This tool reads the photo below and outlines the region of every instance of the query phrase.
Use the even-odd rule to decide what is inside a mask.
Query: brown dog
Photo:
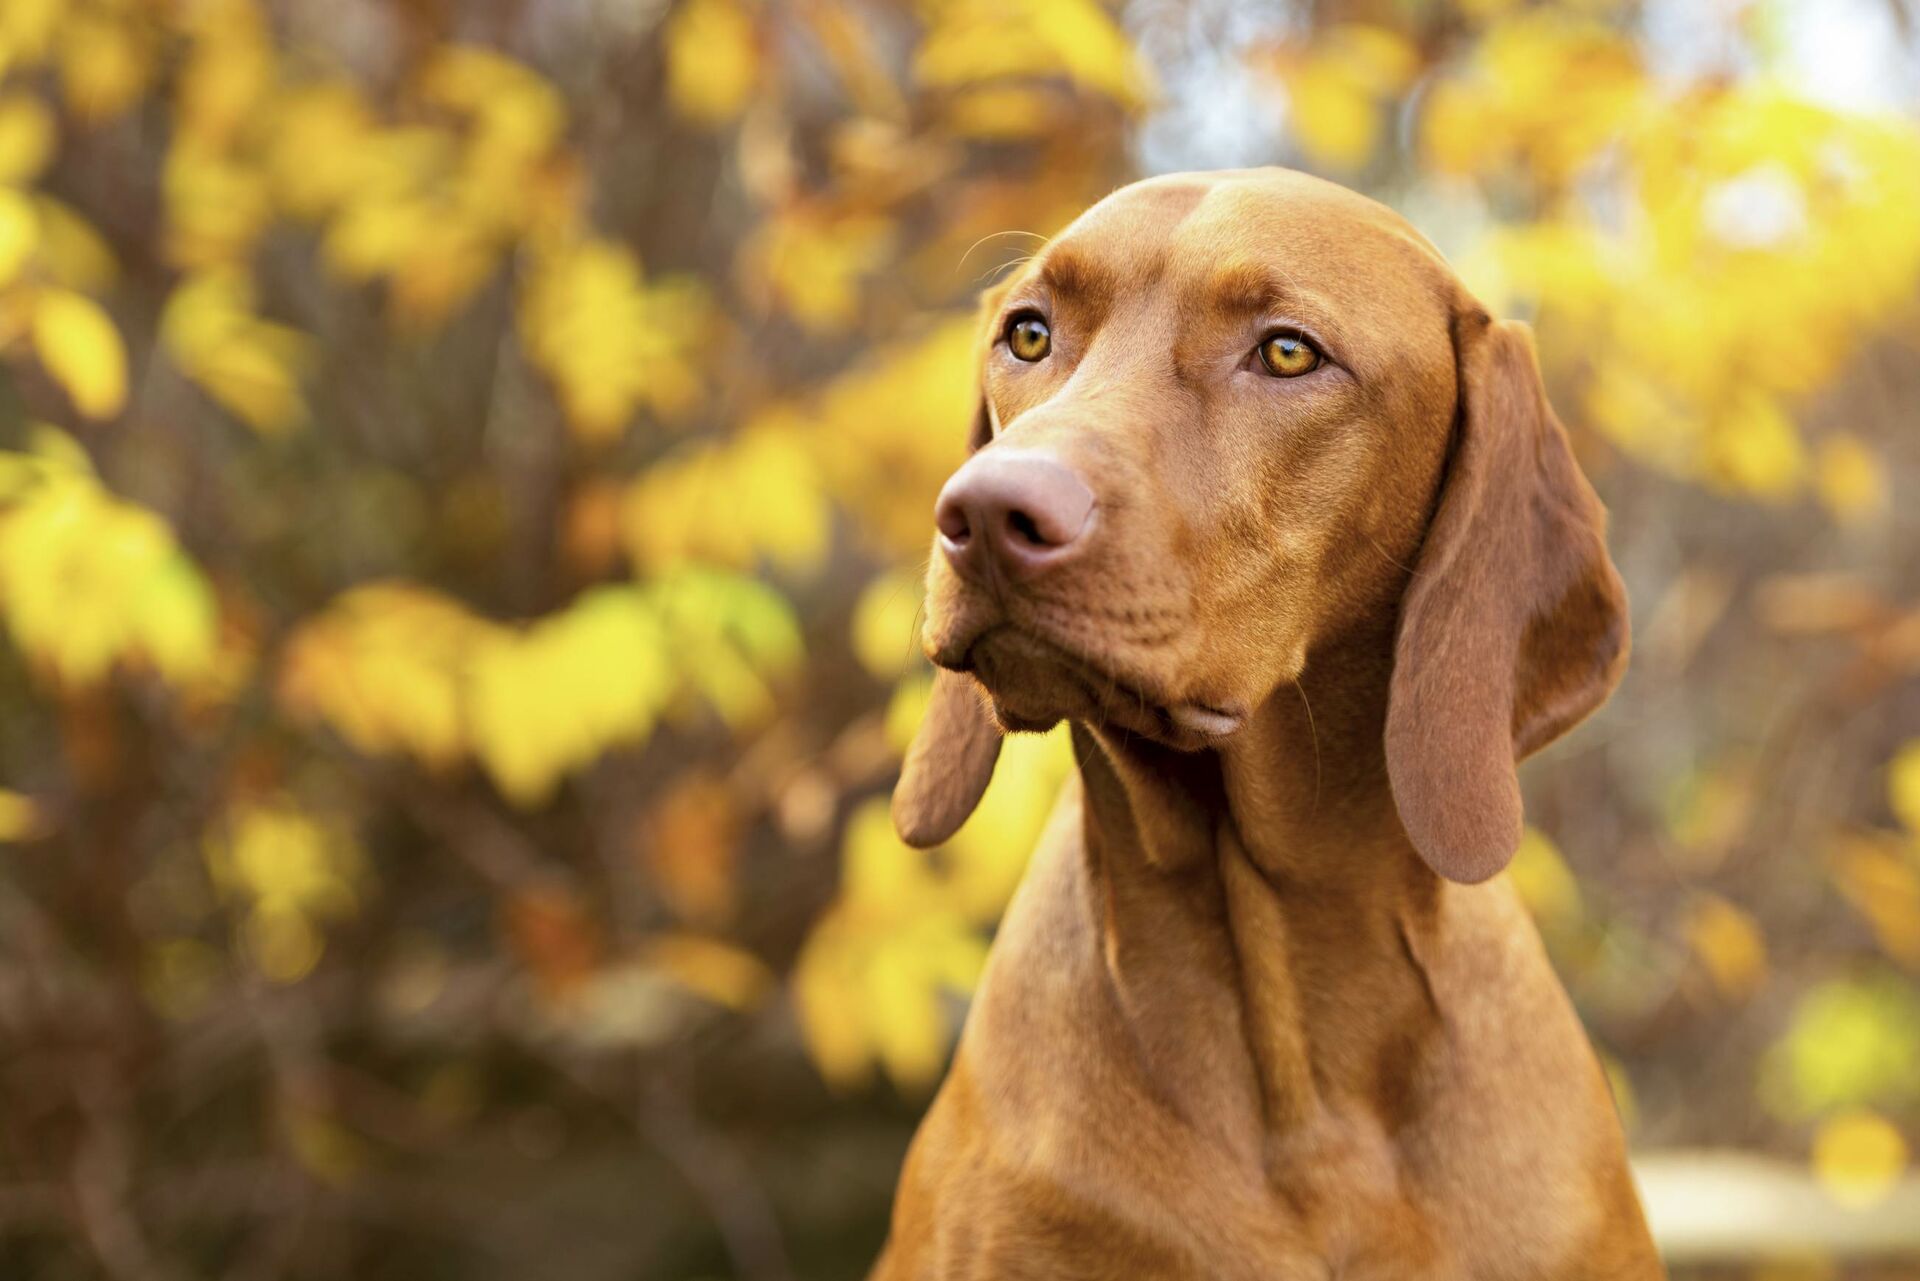
[[[965,819],[989,779],[1001,733],[1071,721],[1079,766],[1002,927],[950,1073],[911,1149],[876,1278],[1598,1279],[1659,1277],[1605,1080],[1524,910],[1499,873],[1522,834],[1515,763],[1589,714],[1618,680],[1629,644],[1623,590],[1604,549],[1603,514],[1546,402],[1525,327],[1488,318],[1428,243],[1389,210],[1319,179],[1270,170],[1146,180],[1099,203],[986,299],[976,451],[940,495],[924,640],[938,673],[933,704],[894,798],[896,823],[914,845],[940,843]]]

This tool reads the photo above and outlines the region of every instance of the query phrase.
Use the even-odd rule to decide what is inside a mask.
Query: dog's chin
[[[1189,752],[1213,746],[1238,731],[1247,717],[1243,711],[1158,695],[1143,681],[1021,629],[1003,624],[983,632],[962,650],[949,649],[936,656],[943,666],[971,672],[986,687],[996,719],[1009,732],[1042,731],[1065,720],[1114,729]]]

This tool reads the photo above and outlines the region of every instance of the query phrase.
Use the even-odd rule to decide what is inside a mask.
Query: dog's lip
[[[1123,705],[1158,709],[1179,736],[1195,744],[1216,742],[1237,733],[1247,721],[1247,712],[1239,707],[1215,705],[1196,700],[1166,701],[1154,696],[1122,674],[1110,671],[1089,657],[1063,647],[1049,637],[1037,636],[1023,629],[1016,629],[1029,639],[1044,644],[1089,677],[1089,689],[1105,687],[1112,691],[1111,699]],[[961,644],[951,644],[930,655],[932,662],[946,670],[978,675],[974,649],[987,635],[1009,624],[984,629]]]
[[[1181,728],[1206,739],[1224,738],[1238,731],[1245,723],[1246,713],[1196,702],[1168,705],[1167,712],[1170,719]]]

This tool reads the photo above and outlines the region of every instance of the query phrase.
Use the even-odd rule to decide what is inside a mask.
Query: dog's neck
[[[1103,901],[1093,905],[1114,990],[1147,1071],[1176,1106],[1232,1144],[1253,1111],[1268,1154],[1285,1134],[1328,1110],[1391,1107],[1412,1067],[1414,1041],[1438,1025],[1439,1015],[1420,958],[1431,937],[1440,883],[1412,851],[1394,811],[1381,742],[1391,665],[1391,633],[1351,639],[1313,661],[1299,683],[1280,686],[1227,747],[1185,755],[1101,730],[1075,729],[1083,780],[1090,880]],[[1354,1083],[1364,1097],[1325,1098],[1327,1082]]]

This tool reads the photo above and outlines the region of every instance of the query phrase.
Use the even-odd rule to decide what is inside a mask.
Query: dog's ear
[[[994,433],[994,423],[992,413],[984,394],[980,394],[969,430],[967,445],[969,454],[976,452],[992,440]]]
[[[892,815],[897,832],[908,845],[926,849],[948,840],[973,812],[990,781],[1002,741],[1002,732],[985,704],[983,692],[973,677],[936,669],[926,714],[906,755],[892,801]],[[975,368],[981,367],[998,336],[994,326],[1010,282],[1000,282],[984,290],[979,301]],[[993,439],[995,423],[983,389],[978,396],[966,441],[969,455],[986,446]]]
[[[1492,322],[1478,309],[1456,322],[1459,398],[1452,452],[1436,509],[1403,601],[1385,736],[1386,759],[1396,807],[1414,847],[1431,867],[1450,880],[1473,883],[1497,874],[1514,854],[1522,833],[1522,808],[1515,764],[1580,721],[1607,697],[1624,669],[1629,642],[1625,591],[1605,549],[1605,512],[1572,455],[1566,434],[1547,403],[1529,330],[1517,322]]]
[[[1003,737],[973,677],[944,670],[935,671],[927,712],[905,757],[900,779],[893,793],[891,814],[901,840],[917,848],[929,848],[947,841],[971,815],[990,782]]]
[[[983,289],[977,303],[976,312],[975,369],[983,369],[1000,335],[998,323],[1003,302],[1012,285],[1012,276]],[[997,424],[983,388],[979,392],[967,442],[969,455],[985,447],[994,437]]]

